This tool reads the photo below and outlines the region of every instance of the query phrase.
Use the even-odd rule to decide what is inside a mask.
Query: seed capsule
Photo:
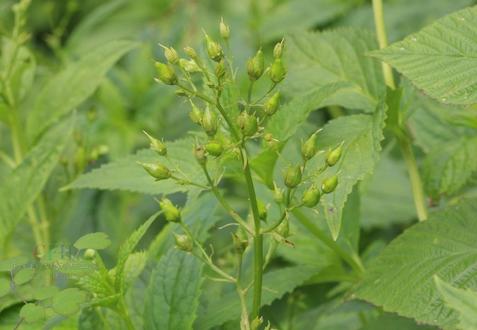
[[[281,82],[285,77],[286,75],[286,70],[280,58],[275,58],[275,59],[271,66],[269,70],[269,76],[272,81],[272,82],[277,83]]]
[[[279,235],[285,238],[287,238],[289,235],[289,224],[288,219],[284,219],[280,224],[275,230]]]
[[[189,73],[201,72],[201,70],[200,68],[194,60],[179,59],[179,66],[185,71]]]
[[[314,133],[302,144],[301,149],[301,153],[304,160],[309,160],[314,157],[317,152],[316,139],[316,134],[318,133]]]
[[[225,69],[225,65],[223,60],[221,60],[217,65],[215,69],[215,74],[218,79],[220,79],[224,77],[226,72]]]
[[[279,105],[280,97],[280,92],[277,91],[275,94],[268,99],[264,106],[264,112],[269,116],[275,114],[278,109]]]
[[[326,193],[330,193],[334,191],[338,184],[338,179],[337,175],[335,175],[333,176],[328,178],[323,181],[321,188],[322,192],[328,194]]]
[[[259,216],[259,218],[262,220],[266,220],[267,216],[267,208],[265,204],[260,200],[257,201],[257,205]]]
[[[185,52],[191,59],[196,60],[198,57],[197,53],[192,47],[186,46],[188,47],[184,47],[184,50]]]
[[[204,147],[202,145],[198,145],[194,147],[194,156],[199,164],[201,165],[205,165],[207,160]]]
[[[193,123],[194,122],[196,124],[200,124],[202,120],[203,114],[201,110],[193,103],[191,101],[191,106],[192,108],[190,112],[189,111],[189,116]]]
[[[291,166],[286,170],[284,180],[285,185],[290,188],[294,188],[299,185],[302,179],[302,171],[300,165],[295,165],[297,166]]]
[[[173,85],[177,84],[178,80],[173,68],[170,65],[159,62],[155,62],[157,63],[155,64],[159,80],[168,85]]]
[[[158,181],[162,180],[169,179],[172,175],[169,169],[165,166],[159,163],[155,164],[149,163],[140,163],[142,162],[138,163],[154,178]]]
[[[280,188],[274,182],[273,199],[278,203],[280,203],[284,201],[284,189]]]
[[[327,154],[326,161],[327,165],[331,167],[335,165],[339,160],[341,156],[342,152],[342,144],[336,148],[332,150]]]
[[[209,141],[205,146],[205,150],[211,155],[217,157],[219,157],[223,152],[223,145],[218,141]]]
[[[280,59],[282,57],[282,53],[284,45],[284,39],[281,40],[281,41],[274,46],[273,54],[274,58]]]
[[[222,47],[216,42],[211,39],[207,34],[205,34],[206,40],[206,46],[209,57],[214,61],[218,62],[222,59],[223,55]]]
[[[193,249],[193,242],[191,238],[187,235],[182,235],[174,234],[175,240],[176,245],[178,249],[179,249],[186,252],[191,252]]]
[[[161,156],[163,156],[167,155],[167,148],[165,144],[161,141],[155,138],[150,135],[145,131],[143,131],[145,135],[149,138],[150,144],[150,149],[151,149],[156,152]]]
[[[207,106],[202,117],[201,124],[206,133],[210,136],[214,136],[216,134],[218,126],[218,121],[215,112],[211,111],[209,107]]]
[[[254,135],[257,131],[258,127],[257,122],[257,118],[253,115],[247,113],[249,112],[244,111],[242,112],[241,112],[237,118],[237,124],[241,130],[243,135],[246,136],[250,136]]]
[[[254,81],[260,78],[262,75],[264,71],[264,56],[262,50],[260,49],[253,58],[250,58],[247,63],[247,70],[250,80]]]
[[[318,203],[320,199],[321,195],[321,193],[319,189],[314,185],[313,185],[307,189],[304,193],[302,199],[303,205],[310,208],[315,207]]]
[[[159,45],[164,49],[164,55],[167,60],[170,64],[177,64],[179,60],[179,57],[176,51],[173,47],[167,47],[163,45]]]
[[[224,23],[224,21],[222,17],[219,26],[220,36],[221,34],[222,39],[227,40],[229,39],[230,35],[230,27]]]
[[[164,215],[167,221],[172,222],[180,222],[181,220],[181,213],[179,209],[175,206],[173,204],[169,199],[165,198],[158,202],[160,206],[164,213]]]

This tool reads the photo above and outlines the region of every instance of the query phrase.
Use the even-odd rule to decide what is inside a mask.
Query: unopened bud
[[[205,165],[207,160],[207,158],[205,153],[205,149],[202,145],[198,145],[194,147],[194,156],[199,164],[201,165]]]
[[[191,238],[187,235],[182,235],[174,234],[175,240],[176,245],[178,249],[179,249],[186,252],[191,252],[193,249],[193,242]]]
[[[173,68],[170,65],[159,62],[156,62],[156,68],[159,80],[168,85],[173,85],[177,84],[178,80]]]
[[[220,79],[224,77],[226,72],[225,69],[225,65],[223,60],[221,60],[217,65],[215,69],[215,74],[218,79]]]
[[[194,60],[198,58],[197,52],[191,47],[187,46],[188,47],[184,47],[184,50],[187,55],[192,59],[194,59]]]
[[[280,97],[280,92],[277,91],[277,92],[268,99],[264,105],[264,112],[269,116],[275,114],[278,109],[279,105]]]
[[[206,46],[209,57],[214,61],[218,62],[222,59],[223,55],[222,47],[218,43],[214,41],[206,34],[205,33],[206,41]]]
[[[316,137],[316,132],[313,134],[302,144],[301,149],[301,153],[304,160],[309,160],[314,157],[317,152]]]
[[[93,249],[86,249],[84,253],[84,258],[88,260],[92,260],[94,259],[96,255],[96,251]]]
[[[145,135],[149,138],[150,144],[150,149],[151,149],[156,152],[161,156],[163,156],[167,155],[167,148],[165,144],[161,141],[155,138],[150,135],[145,131],[143,131]]]
[[[282,54],[284,46],[284,39],[281,40],[281,41],[274,46],[273,54],[274,58],[279,59],[282,57]]]
[[[218,120],[216,115],[214,111],[211,111],[209,106],[207,106],[202,117],[201,124],[204,130],[209,136],[213,136],[216,134],[218,126]]]
[[[161,44],[160,45],[164,50],[164,55],[168,62],[172,64],[177,64],[179,60],[179,57],[175,49],[171,47],[167,47]]]
[[[287,238],[289,235],[289,222],[287,218],[285,218],[278,226],[275,230],[278,234],[284,238]]]
[[[326,161],[327,165],[331,167],[335,165],[339,160],[341,158],[342,150],[342,145],[341,143],[338,147],[328,152],[330,153],[327,154]]]
[[[224,21],[222,17],[219,25],[219,29],[221,37],[225,40],[228,40],[230,36],[230,27],[224,23]]]
[[[149,163],[143,163],[139,162],[139,163],[149,174],[150,175],[158,181],[162,180],[169,179],[172,175],[169,169],[165,166],[159,163],[155,164]]]
[[[248,114],[248,112],[246,111],[242,111],[237,118],[237,124],[242,132],[243,136],[250,136],[254,135],[257,131],[258,128],[257,119],[254,115]]]
[[[179,62],[179,66],[185,71],[189,73],[201,72],[202,71],[195,61],[193,60],[180,59]]]
[[[286,70],[283,64],[281,59],[277,58],[276,57],[270,68],[269,69],[269,76],[272,81],[272,82],[277,83],[281,82],[285,77],[286,75]]]
[[[321,194],[320,190],[314,185],[313,185],[307,189],[304,193],[302,199],[303,205],[311,208],[316,206],[320,200]]]
[[[267,216],[267,208],[265,204],[260,200],[257,201],[257,205],[259,216],[259,218],[262,220],[266,220]]]
[[[181,220],[181,213],[179,209],[175,206],[173,204],[169,199],[165,198],[158,202],[160,206],[164,213],[164,215],[167,221],[172,222],[180,222]]]
[[[297,166],[291,166],[286,170],[284,180],[285,185],[290,188],[294,188],[300,184],[302,179],[302,171],[300,165],[295,165]]]
[[[284,189],[278,187],[274,181],[273,199],[278,203],[280,203],[284,201]]]
[[[189,114],[190,119],[196,124],[200,124],[202,120],[203,114],[201,110],[193,103],[191,101],[191,108],[192,108]]]
[[[264,71],[264,56],[262,51],[261,49],[257,51],[256,55],[248,60],[247,65],[247,70],[250,80],[254,81],[260,78],[262,75]]]
[[[221,141],[209,141],[205,146],[206,151],[211,155],[217,157],[219,157],[223,152],[223,147],[222,143],[219,142]]]
[[[334,191],[338,184],[338,176],[336,175],[333,176],[328,178],[324,180],[322,184],[321,189],[323,193],[330,193]]]

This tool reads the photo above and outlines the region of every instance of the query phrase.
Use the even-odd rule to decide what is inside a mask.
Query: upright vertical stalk
[[[411,183],[412,190],[417,216],[419,221],[423,221],[427,219],[427,211],[421,178],[418,169],[416,159],[413,152],[412,145],[409,138],[409,132],[405,125],[404,125],[405,136],[396,136],[400,146],[402,154],[404,158]],[[382,0],[372,0],[376,32],[380,49],[384,48],[388,45],[384,21]],[[392,89],[395,89],[395,84],[391,68],[389,65],[383,62],[382,65],[384,79],[387,86]]]

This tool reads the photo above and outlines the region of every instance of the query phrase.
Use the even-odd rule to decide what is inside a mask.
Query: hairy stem
[[[415,156],[412,149],[412,145],[408,137],[410,136],[409,131],[405,125],[403,125],[403,129],[406,134],[406,137],[397,136],[398,141],[404,158],[411,183],[414,201],[416,209],[418,220],[423,221],[427,219],[427,209],[425,201],[425,197],[419,172]],[[387,47],[387,39],[384,21],[382,0],[373,0],[373,7],[374,17],[379,46],[381,49]],[[383,74],[386,85],[392,89],[395,89],[395,84],[391,68],[389,65],[383,62],[382,64]]]

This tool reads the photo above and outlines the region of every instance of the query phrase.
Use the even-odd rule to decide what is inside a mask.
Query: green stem
[[[128,330],[135,330],[135,327],[130,317],[129,313],[125,304],[124,299],[122,296],[120,299],[119,310],[120,308],[120,314],[123,318],[126,323]]]
[[[332,250],[350,266],[359,276],[364,273],[364,267],[361,261],[358,256],[351,256],[338,245],[337,242],[332,239],[328,236],[319,228],[304,214],[298,209],[294,209],[293,213],[300,223],[303,225],[314,235]]]
[[[261,305],[262,282],[263,278],[263,235],[261,234],[259,213],[255,189],[248,160],[246,157],[247,153],[245,146],[243,146],[240,153],[244,167],[244,172],[248,193],[250,205],[251,206],[254,224],[254,271],[253,294],[253,301],[251,318],[253,320],[258,317]]]
[[[405,137],[396,136],[398,140],[406,165],[409,175],[417,214],[419,221],[423,221],[427,219],[427,210],[422,183],[415,156],[413,152],[411,143],[408,137],[410,136],[409,132],[406,126],[404,125],[403,130],[405,133]],[[373,0],[373,10],[377,36],[380,49],[387,47],[387,40],[384,20],[382,0]],[[383,74],[386,85],[392,89],[395,89],[395,84],[391,68],[390,66],[383,62],[382,64]]]

